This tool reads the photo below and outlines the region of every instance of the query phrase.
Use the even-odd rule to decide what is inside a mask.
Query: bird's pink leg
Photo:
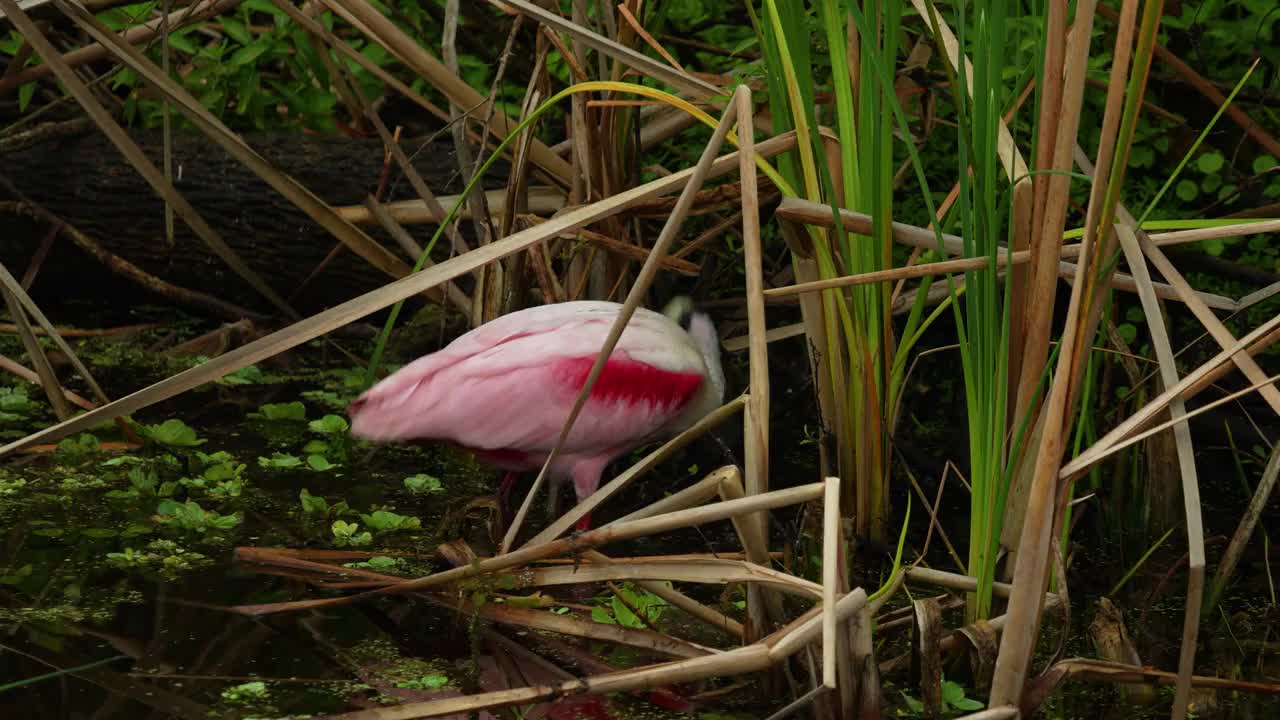
[[[601,474],[611,458],[607,455],[588,458],[578,462],[572,467],[571,474],[574,482],[575,494],[579,503],[594,494],[599,487]],[[578,531],[590,530],[591,514],[587,513],[574,525]]]

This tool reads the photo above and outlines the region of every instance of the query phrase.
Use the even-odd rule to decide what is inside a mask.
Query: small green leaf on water
[[[246,703],[264,700],[268,695],[268,689],[263,681],[253,681],[225,689],[222,693],[223,700],[233,703]]]
[[[362,562],[343,563],[345,567],[367,569],[381,571],[388,571],[393,570],[399,565],[399,559],[385,556],[373,556]]]
[[[150,525],[136,524],[137,523],[128,525],[121,534],[122,537],[129,538],[154,532],[154,530]]]
[[[20,113],[25,111],[34,95],[37,88],[37,82],[29,82],[19,87],[19,111]]]
[[[1137,334],[1137,330],[1136,326],[1130,323],[1121,323],[1116,329],[1121,338],[1127,343],[1131,344],[1136,340]]]
[[[216,381],[218,383],[224,385],[246,385],[259,383],[263,382],[264,378],[262,371],[255,365],[251,365],[228,374]]]
[[[32,402],[25,390],[18,388],[5,388],[0,390],[0,411],[22,414],[35,409],[36,403]]]
[[[240,514],[222,515],[215,511],[203,509],[197,502],[189,500],[182,504],[169,498],[160,502],[157,509],[156,519],[162,522],[170,523],[180,528],[204,533],[211,529],[226,530],[234,528],[241,522]]]
[[[296,456],[277,452],[273,454],[270,458],[262,457],[258,458],[259,465],[264,468],[279,469],[287,469],[296,468],[302,465],[302,460]]]
[[[26,564],[20,568],[7,574],[0,575],[0,584],[11,585],[19,585],[23,580],[32,575],[33,567],[31,564]]]
[[[328,442],[317,439],[309,442],[303,447],[302,452],[306,454],[327,454],[330,448]]]
[[[322,455],[312,454],[307,457],[307,464],[312,470],[319,471],[326,471],[337,466]]]
[[[1224,164],[1224,158],[1222,154],[1218,152],[1211,152],[1201,155],[1197,160],[1197,165],[1200,170],[1206,174],[1215,173],[1221,170]]]
[[[1215,257],[1221,255],[1225,248],[1225,241],[1221,238],[1210,238],[1202,242],[1202,247],[1207,254]]]
[[[1261,154],[1253,160],[1252,166],[1254,174],[1260,174],[1270,170],[1280,164],[1280,160],[1278,160],[1270,154]]]
[[[367,526],[376,532],[391,532],[401,530],[411,530],[420,528],[420,518],[406,516],[384,510],[377,510],[370,514],[361,514],[361,518]]]
[[[304,404],[298,400],[287,403],[273,403],[261,405],[257,414],[268,420],[283,421],[302,421],[306,419],[306,409]]]
[[[905,701],[910,711],[915,714],[919,714],[923,713],[924,709],[923,703],[915,698],[902,692]]]
[[[120,534],[116,530],[108,528],[89,528],[81,531],[82,534],[88,537],[95,538],[103,538],[114,537]]]
[[[1189,202],[1194,200],[1199,194],[1199,187],[1195,182],[1185,179],[1178,182],[1175,187],[1175,191],[1178,197],[1184,201]]]
[[[79,457],[98,452],[100,448],[100,442],[95,436],[89,433],[82,433],[66,438],[59,442],[57,446],[57,453],[69,457]]]
[[[442,486],[439,480],[433,476],[426,474],[419,474],[404,478],[403,483],[405,488],[411,492],[417,494],[421,494],[439,492],[443,490]]]
[[[128,474],[128,478],[132,487],[137,490],[143,492],[150,492],[154,490],[159,482],[154,471],[137,468],[132,468]]]
[[[101,466],[108,467],[114,467],[124,465],[137,465],[146,462],[141,458],[130,455],[122,455],[104,461]]]
[[[147,437],[160,444],[175,447],[194,447],[204,444],[206,440],[198,438],[195,430],[180,420],[172,418],[158,425],[145,425],[141,427],[140,432],[143,436]]]
[[[448,677],[442,674],[434,674],[424,675],[418,678],[397,682],[396,686],[403,689],[424,690],[430,690],[442,688],[449,683]]]
[[[300,492],[300,500],[304,513],[327,514],[329,508],[329,504],[323,497],[311,495],[306,488],[302,488]]]
[[[340,547],[347,546],[358,546],[367,545],[372,542],[372,535],[367,531],[359,533],[359,525],[355,523],[350,523],[340,520],[335,520],[331,527],[335,544]]]
[[[1154,150],[1146,146],[1136,145],[1131,148],[1129,158],[1129,166],[1137,168],[1143,168],[1150,167],[1153,163],[1155,158],[1155,154]]]
[[[193,471],[209,466],[233,461],[235,459],[227,452],[222,450],[207,454],[197,449],[194,453],[193,458],[198,461],[199,465],[193,467]]]
[[[337,415],[329,414],[321,418],[310,422],[309,427],[311,431],[323,434],[333,434],[345,432],[350,426],[343,417]]]

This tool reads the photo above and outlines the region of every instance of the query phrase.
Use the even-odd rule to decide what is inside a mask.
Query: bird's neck
[[[717,405],[723,401],[725,382],[721,362],[719,339],[713,323],[707,315],[696,312],[690,320],[688,332],[703,357],[712,384]]]

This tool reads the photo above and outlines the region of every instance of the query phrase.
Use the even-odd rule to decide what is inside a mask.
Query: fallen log
[[[178,219],[172,246],[165,238],[163,204],[126,160],[96,131],[59,138],[0,156],[0,174],[31,200],[95,238],[106,249],[167,282],[256,310],[270,313],[272,309]],[[192,130],[173,133],[174,184],[234,250],[276,290],[304,314],[326,308],[384,284],[391,279],[348,251],[342,251],[298,291],[338,241],[215,144]],[[377,188],[385,153],[381,140],[292,134],[245,134],[247,144],[332,206],[359,204]],[[39,295],[41,287],[93,287],[101,284],[102,267],[67,243],[57,242],[32,289]],[[462,191],[450,142],[409,139],[401,143],[432,191],[444,195]],[[28,219],[0,216],[0,260],[20,274],[35,252],[44,231]],[[393,164],[385,201],[416,199],[416,194]],[[160,132],[139,131],[130,133],[155,163],[163,162]],[[498,162],[483,183],[488,190],[504,187],[508,165]],[[378,227],[365,225],[362,229],[402,258],[404,252]],[[435,226],[407,227],[419,244],[425,246]]]

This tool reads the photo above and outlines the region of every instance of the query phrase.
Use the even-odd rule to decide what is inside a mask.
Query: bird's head
[[[689,329],[691,320],[696,311],[696,307],[692,298],[686,295],[680,295],[675,297],[667,303],[663,310],[663,314],[687,331]]]
[[[718,392],[723,394],[724,380],[721,365],[719,337],[709,315],[698,308],[690,296],[680,295],[669,301],[663,310],[663,314],[685,330],[700,350]]]

